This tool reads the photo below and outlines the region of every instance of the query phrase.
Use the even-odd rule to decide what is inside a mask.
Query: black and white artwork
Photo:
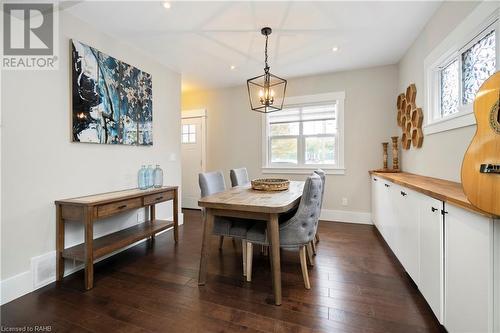
[[[152,122],[153,115],[152,108],[152,75],[101,52],[91,46],[72,40],[72,129],[73,141],[90,143],[136,145],[153,145]]]

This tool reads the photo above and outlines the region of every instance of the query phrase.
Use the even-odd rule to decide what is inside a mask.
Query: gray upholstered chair
[[[236,237],[237,238],[242,240],[243,264],[243,275],[245,276],[247,271],[246,266],[246,255],[247,245],[245,240],[248,230],[258,221],[237,218],[221,217],[216,216],[214,219],[213,234],[218,235],[219,237],[219,249],[222,249],[223,245],[224,237],[228,236],[233,238],[233,244]],[[217,172],[201,173],[199,175],[199,184],[201,192],[201,196],[203,197],[220,192],[225,191],[225,181],[222,172],[216,171]],[[205,213],[204,209],[202,209],[203,216]]]
[[[250,181],[248,175],[247,169],[245,168],[238,168],[236,169],[231,169],[230,172],[230,176],[232,187],[244,185],[248,184]]]
[[[306,179],[302,196],[297,212],[293,217],[281,224],[279,228],[280,240],[280,247],[288,249],[299,249],[300,259],[305,288],[310,290],[310,284],[307,269],[306,247],[314,238],[316,233],[319,217],[322,197],[323,185],[320,176],[314,173]],[[266,224],[257,222],[248,230],[246,238],[247,244],[246,259],[247,277],[247,281],[251,280],[252,260],[252,244],[269,245],[266,228]]]
[[[317,169],[313,172],[319,175],[322,181],[323,186],[322,191],[322,200],[320,205],[320,209],[321,211],[323,201],[324,199],[325,184],[326,180],[326,173],[321,169]],[[315,236],[315,240],[311,243],[314,254],[316,255],[316,247],[315,243],[319,242],[319,231],[317,231]]]
[[[252,225],[252,224],[242,219],[222,217],[215,217],[214,221],[213,234],[220,236],[219,248],[221,249],[223,244],[224,236],[243,239],[246,235],[247,231]],[[216,171],[217,172],[199,173],[199,184],[201,192],[201,197],[203,197],[220,192],[225,190],[225,181],[222,172]],[[203,215],[205,211],[202,209]]]

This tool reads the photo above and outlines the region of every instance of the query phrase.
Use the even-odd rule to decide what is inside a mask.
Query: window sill
[[[327,167],[315,166],[313,167],[262,167],[262,173],[265,174],[308,174],[312,173],[315,169],[321,168],[328,175],[345,175],[345,168],[337,168]]]
[[[428,135],[443,132],[460,128],[465,127],[471,126],[476,124],[476,120],[473,112],[472,111],[454,115],[446,119],[438,120],[424,126],[423,129],[424,135]]]

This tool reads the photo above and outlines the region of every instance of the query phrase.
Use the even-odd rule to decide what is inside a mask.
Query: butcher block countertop
[[[387,173],[374,171],[370,171],[370,174],[390,181],[392,182],[419,192],[434,198],[486,216],[491,217],[496,217],[475,207],[469,202],[464,193],[460,183],[441,179],[423,176],[404,172],[394,173]]]

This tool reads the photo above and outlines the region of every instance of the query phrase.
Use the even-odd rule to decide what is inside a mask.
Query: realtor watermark
[[[48,325],[43,325],[23,326],[2,326],[4,325],[0,326],[0,332],[52,332],[52,326]]]
[[[21,2],[5,2],[2,4],[3,16],[3,43],[1,68],[7,70],[53,70],[58,69],[58,13],[55,2],[44,2],[31,3]]]

